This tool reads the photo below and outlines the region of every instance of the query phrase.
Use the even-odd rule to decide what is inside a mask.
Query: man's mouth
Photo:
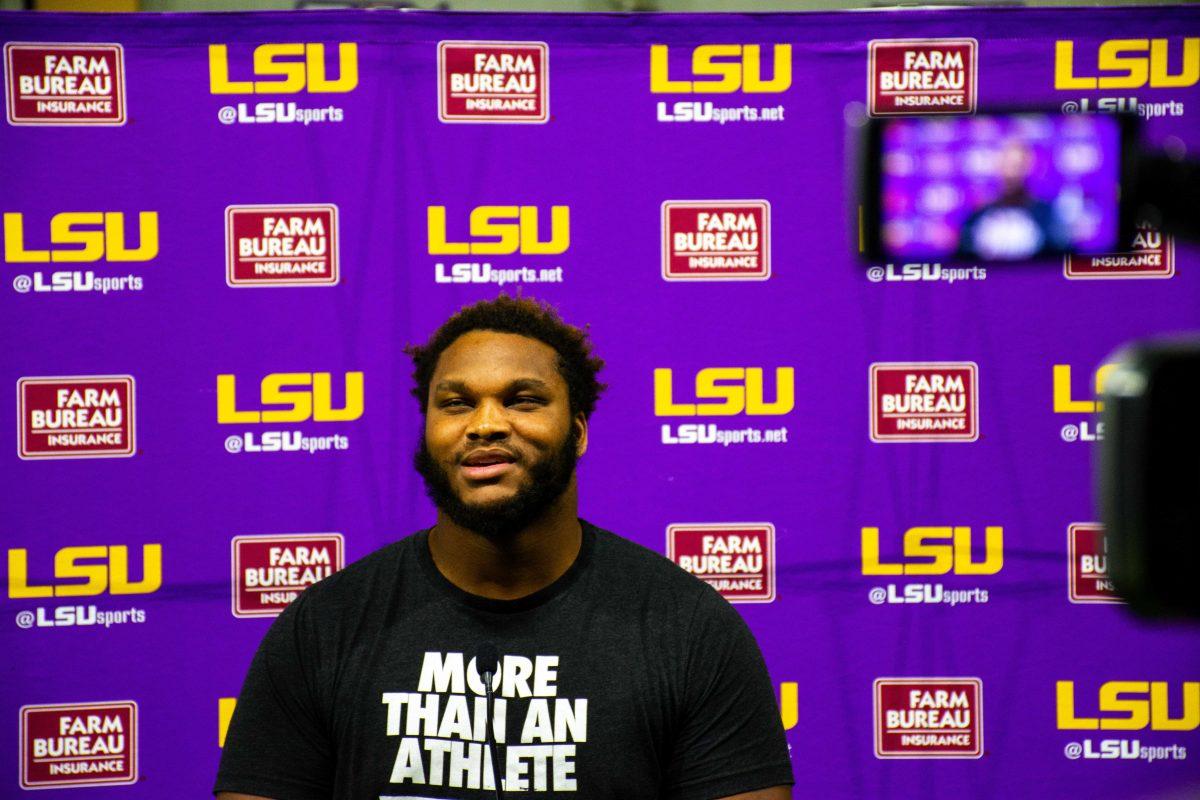
[[[516,458],[513,454],[507,451],[498,449],[487,449],[473,451],[461,460],[461,468],[465,477],[472,480],[484,480],[499,477],[512,468]]]

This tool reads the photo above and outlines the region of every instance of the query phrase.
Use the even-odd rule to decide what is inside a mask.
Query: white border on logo
[[[875,39],[869,41],[868,77],[868,115],[878,117],[934,115],[971,115],[975,113],[977,105],[979,49],[977,40],[972,37],[953,38],[903,39]],[[910,111],[894,111],[880,112],[876,110],[876,100],[875,87],[876,81],[875,54],[877,45],[901,46],[910,45],[940,45],[966,45],[970,48],[971,62],[970,75],[969,108],[965,110],[927,109],[917,109]]]
[[[1068,524],[1068,593],[1070,602],[1074,604],[1124,604],[1124,601],[1117,597],[1104,598],[1100,597],[1085,597],[1077,594],[1078,588],[1077,577],[1075,569],[1077,553],[1076,549],[1075,534],[1082,528],[1100,528],[1106,537],[1108,535],[1101,523],[1076,522]]]
[[[136,429],[135,398],[136,386],[134,378],[130,375],[115,375],[77,376],[43,376],[19,378],[17,382],[17,419],[18,429],[17,444],[18,456],[24,460],[129,457],[136,455]],[[26,446],[25,409],[23,387],[27,384],[44,384],[48,383],[93,382],[99,381],[127,381],[129,402],[128,407],[128,421],[129,433],[127,449],[94,451],[83,453],[27,453]]]
[[[664,280],[675,282],[698,281],[762,281],[771,278],[771,209],[770,202],[764,199],[754,200],[666,200],[661,205],[660,225],[662,252],[661,273]],[[716,206],[732,208],[760,208],[763,212],[763,266],[761,272],[732,275],[672,275],[669,270],[670,258],[669,211],[673,208],[692,208]]]
[[[235,618],[277,617],[284,609],[270,610],[244,611],[239,609],[238,600],[239,575],[241,571],[238,543],[250,541],[256,542],[271,541],[312,541],[333,539],[337,542],[334,573],[344,568],[345,558],[344,537],[339,533],[330,533],[243,535],[234,536],[231,540],[231,612]]]
[[[296,286],[319,287],[336,286],[340,281],[340,245],[339,210],[336,204],[244,204],[227,206],[225,210],[226,268],[226,284],[234,288],[247,288]],[[242,211],[260,211],[264,209],[298,211],[327,211],[331,213],[330,244],[329,252],[330,260],[330,278],[256,279],[234,279],[236,257],[234,250],[233,221],[236,213]]]
[[[19,710],[20,721],[19,770],[20,787],[25,790],[37,790],[92,786],[97,785],[130,785],[138,782],[138,707],[135,700],[87,703],[68,703],[21,706]],[[117,780],[102,776],[90,779],[78,778],[71,782],[63,782],[28,784],[26,739],[27,738],[29,713],[35,711],[48,711],[67,708],[78,710],[121,708],[130,708],[131,729],[128,735],[129,751],[130,778]]]
[[[128,116],[123,45],[116,43],[13,42],[5,42],[4,49],[6,116],[9,124],[15,126],[98,126],[117,127],[125,125]],[[114,76],[114,86],[118,94],[120,116],[118,120],[91,120],[66,118],[50,119],[24,119],[15,117],[15,107],[16,99],[10,81],[15,77],[11,60],[11,53],[17,49],[46,49],[54,47],[88,50],[115,50],[118,76]]]
[[[870,420],[870,439],[877,443],[900,442],[975,442],[979,437],[979,412],[978,365],[972,361],[964,362],[875,362],[870,365],[869,396]],[[918,435],[893,435],[879,436],[878,431],[876,378],[878,368],[898,369],[965,368],[970,369],[971,379],[970,391],[972,400],[971,419],[973,432],[970,436],[951,434],[942,436]]]
[[[448,124],[471,123],[526,124],[544,124],[548,122],[550,111],[549,68],[549,50],[548,43],[537,41],[450,40],[438,41],[437,78],[438,115],[440,121]],[[509,118],[487,115],[465,115],[447,116],[445,97],[446,88],[445,74],[444,51],[448,47],[526,47],[540,49],[542,58],[541,69],[538,76],[542,113],[540,117]]]
[[[1160,234],[1163,238],[1164,261],[1166,268],[1166,272],[1114,271],[1101,273],[1086,273],[1072,272],[1070,268],[1072,257],[1069,253],[1064,256],[1063,267],[1064,277],[1070,280],[1103,280],[1126,279],[1166,279],[1175,276],[1175,245],[1174,238],[1166,234]],[[1084,255],[1079,257],[1085,258],[1100,257],[1107,255],[1139,255],[1139,251],[1126,251],[1121,253]]]
[[[674,534],[680,530],[726,530],[742,528],[762,528],[766,530],[768,549],[765,565],[767,592],[766,596],[737,598],[727,597],[729,603],[769,603],[774,601],[777,595],[776,576],[776,540],[774,524],[767,522],[730,522],[726,523],[671,523],[666,527],[667,558],[675,563],[675,547]]]
[[[873,684],[873,719],[875,756],[880,759],[981,758],[983,754],[984,722],[982,687],[982,680],[977,677],[908,677],[878,677]],[[882,743],[883,731],[880,722],[881,700],[881,687],[886,684],[909,684],[922,685],[947,683],[954,684],[974,685],[976,692],[975,727],[977,732],[975,749],[970,752],[954,751],[898,754],[882,752]]]

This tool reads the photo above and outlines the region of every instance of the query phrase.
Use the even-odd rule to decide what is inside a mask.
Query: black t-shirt
[[[480,643],[492,642],[501,655],[499,675],[493,681],[499,773],[509,793],[537,793],[541,798],[708,800],[794,781],[774,692],[757,645],[739,614],[715,590],[657,554],[583,521],[583,540],[577,560],[557,581],[532,595],[508,602],[467,594],[445,578],[431,560],[426,530],[385,547],[309,588],[276,619],[255,655],[232,718],[214,791],[234,791],[284,800],[340,798],[484,798],[493,796],[485,723],[484,687],[473,662]]]

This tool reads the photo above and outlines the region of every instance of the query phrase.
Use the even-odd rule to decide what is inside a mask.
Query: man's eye
[[[438,405],[442,408],[447,408],[464,407],[467,405],[465,401],[459,398],[452,398],[441,401]]]
[[[543,405],[545,401],[541,398],[533,396],[526,396],[518,396],[511,401],[517,405]]]

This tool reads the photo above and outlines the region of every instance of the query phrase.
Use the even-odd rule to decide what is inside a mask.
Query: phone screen
[[[1065,253],[1098,253],[1118,251],[1123,247],[1120,190],[1124,167],[1122,120],[1114,116],[1023,113],[969,116],[896,118],[877,121],[878,241],[883,254],[900,258],[937,258],[992,261],[1023,260]]]

